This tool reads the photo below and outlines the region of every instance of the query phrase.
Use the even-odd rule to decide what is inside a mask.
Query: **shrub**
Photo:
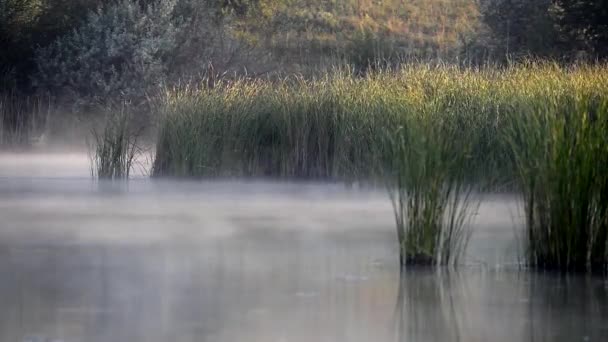
[[[35,50],[40,47],[46,47],[57,38],[69,32],[83,22],[86,17],[86,13],[104,2],[103,0],[0,0],[0,52],[0,75],[5,72],[11,72],[13,77],[11,84],[0,82],[0,91],[30,91],[30,77],[34,74],[36,67],[34,60]]]
[[[107,5],[89,14],[85,23],[70,33],[58,39],[48,47],[39,49],[36,58],[39,73],[35,79],[36,84],[41,88],[69,95],[73,99],[81,103],[90,104],[104,103],[111,99],[124,98],[142,100],[150,89],[161,84],[165,78],[166,62],[176,45],[176,35],[177,31],[172,13],[175,7],[175,0],[162,0],[143,7],[130,0],[121,0],[115,3]]]
[[[498,60],[505,57],[540,56],[552,56],[562,54],[566,51],[560,51],[558,31],[550,12],[552,0],[482,0],[480,6],[484,23],[491,29],[492,38],[488,43],[488,47],[495,55]]]
[[[148,96],[155,95],[164,83],[180,83],[185,77],[188,81],[197,80],[209,73],[208,67],[211,62],[215,67],[213,73],[220,73],[244,61],[246,50],[231,37],[229,21],[232,15],[225,13],[220,5],[212,1],[180,0],[157,0],[141,2],[130,0],[121,0],[104,5],[89,14],[83,24],[48,45],[37,50],[36,61],[39,72],[33,77],[38,89],[51,91],[55,94],[65,97],[78,105],[102,105],[106,103],[127,101],[137,105],[144,103]]]
[[[345,58],[354,68],[358,73],[363,74],[371,69],[384,68],[392,61],[397,58],[393,45],[384,35],[376,33],[368,28],[362,28],[356,32],[346,46]]]

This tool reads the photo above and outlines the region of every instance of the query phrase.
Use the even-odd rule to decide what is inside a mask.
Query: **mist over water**
[[[255,181],[189,181],[151,180],[138,173],[130,182],[91,181],[87,154],[0,154],[0,336],[0,341],[425,341],[605,341],[608,337],[608,283],[601,278],[520,271],[515,266],[522,254],[516,237],[522,224],[515,195],[485,195],[473,223],[473,235],[462,267],[456,272],[439,272],[412,268],[400,277],[393,212],[389,199],[382,189],[348,188],[340,184]]]

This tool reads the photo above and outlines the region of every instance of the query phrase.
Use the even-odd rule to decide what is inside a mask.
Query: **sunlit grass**
[[[251,15],[240,20],[236,26],[235,33],[253,44],[259,44],[270,51],[281,60],[288,62],[288,67],[306,70],[305,65],[315,65],[314,70],[330,61],[344,60],[358,67],[364,68],[371,61],[386,58],[394,60],[399,57],[450,60],[470,58],[468,48],[481,26],[479,3],[473,0],[385,0],[381,1],[363,0],[321,1],[317,0],[297,1],[260,0]]]

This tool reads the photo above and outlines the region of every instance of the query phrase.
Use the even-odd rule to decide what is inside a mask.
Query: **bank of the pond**
[[[551,64],[526,64],[503,69],[470,69],[447,66],[411,65],[396,71],[385,71],[358,77],[339,71],[316,80],[289,78],[279,81],[243,80],[168,92],[164,102],[153,170],[155,176],[199,177],[238,176],[359,180],[380,180],[388,186],[394,206],[399,242],[402,248],[401,264],[416,263],[454,264],[465,250],[469,234],[467,223],[476,205],[470,195],[477,187],[506,185],[523,193],[527,223],[527,254],[529,263],[536,266],[569,270],[605,269],[608,259],[608,154],[608,68],[599,65],[564,67]]]

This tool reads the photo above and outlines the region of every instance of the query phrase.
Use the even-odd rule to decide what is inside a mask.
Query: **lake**
[[[40,153],[14,154],[0,154],[0,341],[72,342],[205,341],[600,341],[608,341],[608,282],[600,277],[520,270],[522,221],[517,196],[508,194],[484,194],[471,224],[473,233],[464,262],[458,269],[437,271],[413,267],[400,274],[393,211],[387,195],[381,190],[311,182],[151,180],[139,172],[128,183],[91,181],[86,154]]]

